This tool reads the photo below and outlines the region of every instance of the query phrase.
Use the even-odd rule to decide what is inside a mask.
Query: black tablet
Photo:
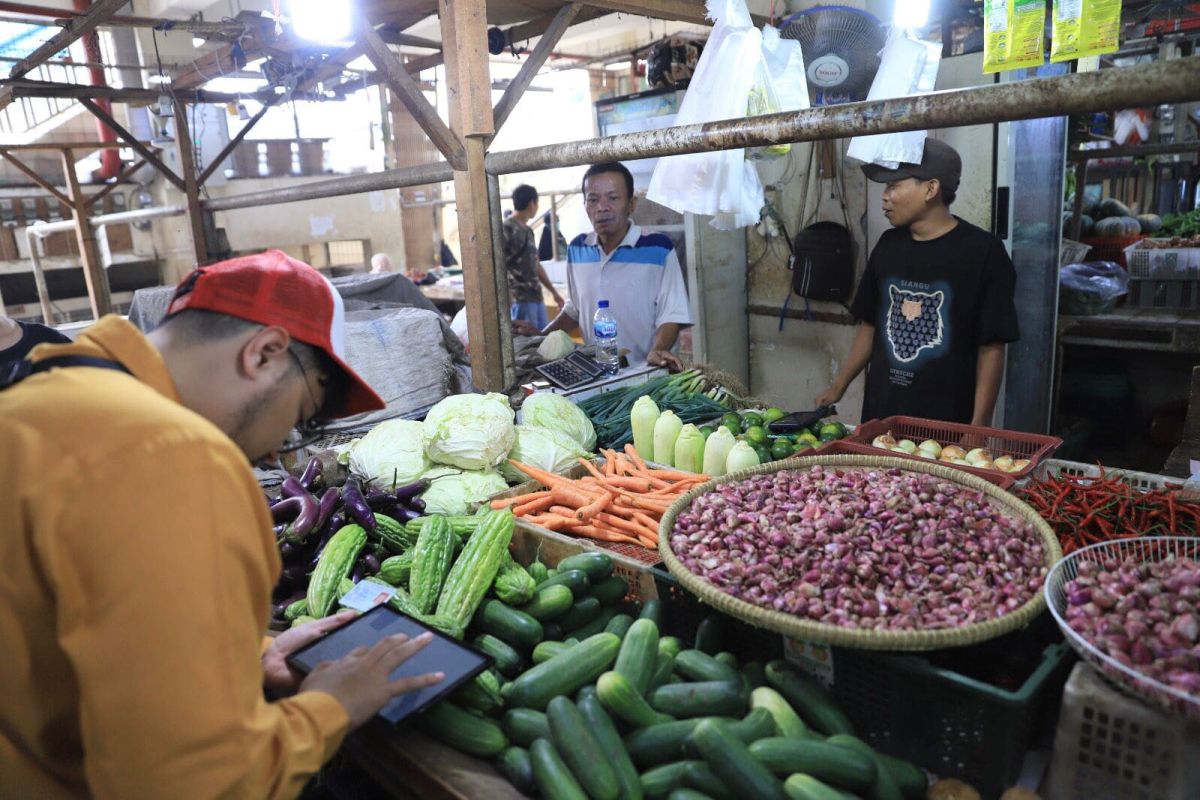
[[[435,639],[391,674],[393,680],[439,671],[445,673],[445,678],[435,685],[401,695],[379,710],[379,716],[394,724],[413,714],[421,712],[493,664],[491,658],[418,622],[386,605],[379,605],[289,656],[288,663],[300,672],[309,673],[321,662],[337,660],[357,647],[373,645],[383,638],[397,634],[407,634],[411,639],[427,632],[433,633]]]

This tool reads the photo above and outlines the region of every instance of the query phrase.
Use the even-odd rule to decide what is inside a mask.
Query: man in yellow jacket
[[[429,640],[396,637],[313,671],[302,682],[285,666],[285,656],[346,618],[337,616],[281,635],[264,648],[270,597],[281,568],[269,512],[248,464],[278,449],[291,428],[312,429],[320,420],[383,407],[380,397],[344,363],[343,310],[338,293],[316,270],[275,250],[197,269],[178,288],[163,325],[147,336],[116,315],[100,320],[71,345],[39,345],[0,397],[0,797],[258,798],[295,796],[338,747],[347,731],[362,724],[395,695],[436,683],[441,673],[390,682],[388,675]],[[290,695],[273,703],[264,699],[264,688]]]

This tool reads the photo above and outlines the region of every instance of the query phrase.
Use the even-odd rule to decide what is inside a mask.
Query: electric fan
[[[829,105],[865,100],[880,63],[879,54],[885,43],[884,29],[876,17],[859,9],[843,6],[819,6],[795,14],[785,19],[780,26],[782,37],[799,40],[805,61],[810,98],[813,105]]]

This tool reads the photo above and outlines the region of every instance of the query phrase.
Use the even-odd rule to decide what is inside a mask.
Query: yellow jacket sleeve
[[[347,724],[347,714],[330,695],[306,692],[280,702],[266,703],[262,688],[261,643],[279,564],[265,502],[236,450],[170,433],[129,448],[103,481],[92,486],[62,487],[75,497],[65,508],[58,535],[43,542],[42,563],[48,565],[58,600],[60,646],[71,660],[78,683],[82,742],[88,786],[95,797],[266,798],[295,796],[341,743]]]

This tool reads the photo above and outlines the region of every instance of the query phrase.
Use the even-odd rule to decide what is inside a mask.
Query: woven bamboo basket
[[[1030,522],[1043,540],[1047,571],[1063,556],[1054,530],[1032,508],[1000,488],[980,478],[950,467],[898,458],[849,455],[833,455],[795,458],[763,465],[709,481],[683,496],[670,507],[661,521],[659,540],[660,553],[667,568],[683,587],[717,610],[757,627],[768,629],[801,640],[867,650],[918,651],[970,645],[991,639],[1025,626],[1046,609],[1044,594],[1037,591],[1024,605],[999,618],[948,629],[884,630],[845,628],[801,618],[735,598],[685,568],[672,551],[670,541],[676,518],[698,497],[725,483],[733,482],[755,475],[768,474],[787,469],[804,469],[813,466],[871,469],[897,469],[930,474],[956,484],[982,492],[1008,517]]]

